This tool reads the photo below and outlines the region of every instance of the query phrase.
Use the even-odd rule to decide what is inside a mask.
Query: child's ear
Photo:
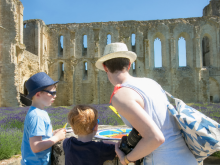
[[[98,124],[96,124],[95,128],[94,126],[94,131],[98,131]]]
[[[38,92],[34,95],[39,98],[40,96],[40,92]]]

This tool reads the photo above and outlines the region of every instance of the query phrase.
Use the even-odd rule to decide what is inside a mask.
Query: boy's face
[[[54,101],[56,97],[56,95],[53,96],[49,93],[44,91],[40,91],[38,95],[40,97],[38,97],[40,102],[45,106],[50,106]],[[45,90],[53,92],[54,91],[56,91],[56,86],[54,85],[50,86],[46,88],[45,89]]]

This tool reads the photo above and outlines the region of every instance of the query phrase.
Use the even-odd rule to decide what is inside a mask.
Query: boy
[[[29,94],[25,97],[32,99],[32,104],[29,109],[25,118],[24,126],[24,130],[21,149],[22,154],[21,165],[50,165],[51,147],[57,142],[64,139],[66,133],[65,129],[61,129],[54,131],[52,136],[52,126],[47,111],[43,110],[45,106],[50,106],[56,98],[56,83],[59,81],[53,81],[47,74],[43,72],[39,72],[28,79],[28,80],[25,84]]]
[[[68,138],[63,141],[63,147],[65,155],[65,165],[103,165],[103,163],[107,160],[112,160],[114,159],[116,155],[114,142],[98,142],[92,141],[92,140],[96,133],[98,129],[98,114],[97,110],[92,107],[85,105],[76,105],[68,114],[68,122],[71,126],[75,134],[78,135],[78,140],[74,137],[72,137]]]

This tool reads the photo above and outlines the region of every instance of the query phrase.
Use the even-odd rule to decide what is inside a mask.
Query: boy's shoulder
[[[31,106],[29,109],[27,114],[25,118],[26,122],[29,122],[27,123],[34,121],[39,121],[39,117],[40,119],[40,121],[48,123],[46,122],[50,122],[50,119],[48,113],[44,110],[42,110],[38,108]]]
[[[41,116],[45,116],[45,114],[49,114],[44,110],[42,110],[38,108],[31,106],[28,111],[27,115],[30,117]]]

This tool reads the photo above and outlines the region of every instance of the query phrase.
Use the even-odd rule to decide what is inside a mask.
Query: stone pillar
[[[19,38],[18,42],[22,44],[23,44],[23,26],[24,28],[23,21],[23,10],[24,8],[21,2],[18,2],[18,25],[19,35],[18,33]]]
[[[150,69],[150,47],[149,42],[150,44],[149,39],[145,39],[144,42],[144,46],[145,52],[144,50],[145,54],[145,69]]]
[[[199,73],[199,91],[200,101],[203,102],[208,102],[210,101],[209,94],[209,70],[206,68],[201,68],[200,72]]]
[[[173,37],[171,38],[170,39],[170,48],[171,52],[170,50],[171,55],[170,53],[171,59],[171,67],[172,69],[176,69],[177,68],[177,64],[176,51],[175,52],[176,48],[176,43]]]
[[[200,36],[199,36],[195,38],[195,44],[196,50],[195,48],[196,52],[196,68],[202,68],[202,64],[203,66],[202,62],[201,49],[201,43]]]
[[[176,43],[174,38],[172,36],[170,39],[170,56],[171,60],[170,65],[171,65],[170,69],[172,70],[170,70],[171,76],[171,84],[172,82],[171,88],[171,92],[173,96],[178,97],[177,95],[178,79],[176,77],[176,71],[178,67],[177,64],[176,49]],[[173,100],[170,101],[173,102]]]
[[[41,39],[40,32],[40,22],[38,21],[36,21],[35,28],[35,54],[39,56],[40,56],[40,37]]]

